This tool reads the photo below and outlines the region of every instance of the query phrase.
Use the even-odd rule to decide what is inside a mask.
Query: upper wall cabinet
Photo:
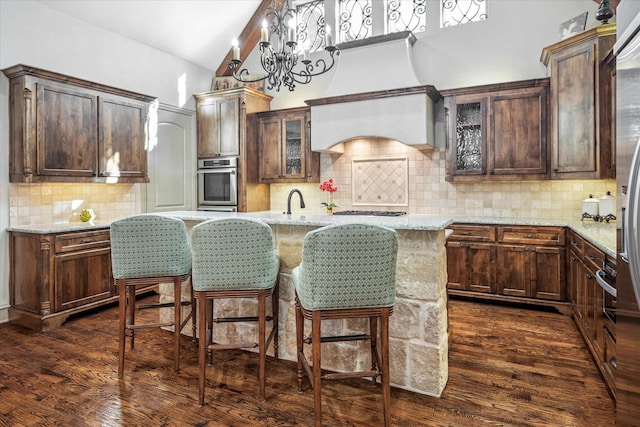
[[[10,81],[10,140],[9,149],[10,161],[9,170],[11,182],[148,182],[147,167],[147,139],[151,104],[156,98],[118,89],[23,65],[18,65],[4,70]]]
[[[258,113],[258,139],[260,143],[259,169],[261,182],[270,183],[303,182],[319,182],[320,177],[319,158],[319,153],[311,151],[309,137],[310,109],[308,107]]]
[[[556,179],[582,179],[613,178],[615,174],[612,162],[612,136],[611,73],[604,60],[614,43],[616,36],[616,24],[604,24],[542,49],[541,61],[547,66],[551,81],[551,178]]]
[[[452,181],[481,180],[543,179],[548,177],[548,135],[547,122],[549,79],[530,80],[441,91],[444,97],[447,126],[447,179]]]
[[[197,158],[204,158],[234,156],[239,156],[241,149],[241,140],[245,139],[246,125],[246,115],[254,112],[263,111],[269,108],[271,97],[260,92],[244,88],[232,89],[202,93],[194,95],[196,99],[197,121]]]

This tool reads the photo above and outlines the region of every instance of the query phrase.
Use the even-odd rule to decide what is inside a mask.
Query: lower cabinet
[[[10,243],[10,294],[11,306],[9,310],[10,321],[44,331],[60,326],[70,315],[112,302],[117,301],[117,294],[111,277],[110,236],[108,228],[94,230],[46,234],[22,232],[11,232]]]
[[[450,294],[473,296],[486,298],[526,302],[562,302],[566,301],[565,288],[565,264],[564,229],[559,227],[492,226],[488,225],[456,225],[451,226],[453,232],[447,240],[448,290]]]
[[[605,292],[596,281],[596,272],[601,269],[605,259],[605,254],[575,233],[571,232],[570,241],[570,256],[568,261],[569,277],[568,287],[569,291],[569,300],[576,324],[585,341],[611,392],[615,397],[615,374],[616,356],[615,323],[603,315]]]

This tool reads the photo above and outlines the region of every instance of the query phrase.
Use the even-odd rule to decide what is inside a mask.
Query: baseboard
[[[9,308],[8,306],[6,307],[0,308],[0,324],[3,323],[5,323],[9,321]]]

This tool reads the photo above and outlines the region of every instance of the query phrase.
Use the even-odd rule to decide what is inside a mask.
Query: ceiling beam
[[[262,23],[265,18],[267,7],[272,6],[272,0],[262,0],[260,4],[238,38],[238,43],[241,48],[240,55],[240,60],[245,61],[246,59],[253,50],[260,40]],[[228,66],[232,58],[232,50],[230,45],[230,49],[216,71],[215,75],[219,77],[231,75],[231,71]],[[275,0],[276,6],[285,0]]]

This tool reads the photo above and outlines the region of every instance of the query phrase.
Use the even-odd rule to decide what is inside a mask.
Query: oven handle
[[[197,170],[198,175],[199,174],[216,173],[228,173],[232,175],[236,175],[236,168],[212,168],[210,169],[203,169]]]
[[[617,297],[617,292],[616,288],[615,288],[606,282],[604,278],[606,273],[602,270],[598,270],[596,273],[596,280],[602,289],[611,295],[615,298]]]

